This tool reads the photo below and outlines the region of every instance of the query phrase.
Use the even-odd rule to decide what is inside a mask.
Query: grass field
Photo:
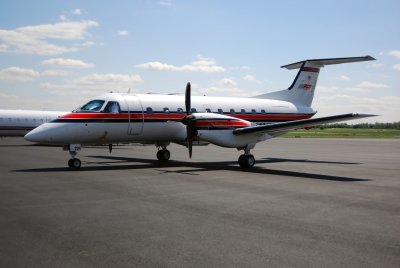
[[[324,129],[315,128],[308,130],[301,129],[294,131],[292,131],[280,137],[291,138],[368,138],[391,139],[395,139],[400,138],[400,130],[390,129],[364,129],[358,128],[360,129],[344,128],[326,128]]]

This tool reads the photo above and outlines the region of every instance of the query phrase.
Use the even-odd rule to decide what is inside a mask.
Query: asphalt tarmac
[[[57,147],[33,146],[19,138],[0,139],[0,267],[364,267],[400,267],[400,140],[278,139],[258,144],[252,152],[257,162],[252,170],[242,171],[237,164],[239,151],[212,146],[194,147],[193,158],[189,159],[185,147],[174,145],[169,146],[172,161],[161,165],[156,159],[154,146],[116,146],[111,155],[106,147],[83,148],[78,157],[82,160],[82,170],[74,171],[67,168],[68,153]]]

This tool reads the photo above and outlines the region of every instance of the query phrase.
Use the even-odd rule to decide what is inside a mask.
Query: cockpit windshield
[[[100,111],[102,107],[105,102],[104,100],[93,100],[89,102],[76,110],[79,111],[85,111],[94,112],[98,112]]]

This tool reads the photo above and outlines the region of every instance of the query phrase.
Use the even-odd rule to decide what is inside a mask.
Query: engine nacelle
[[[222,147],[233,148],[244,148],[249,145],[253,145],[259,141],[259,137],[254,135],[245,135],[241,136],[233,135],[231,130],[198,130],[198,136],[200,140],[203,140]]]
[[[237,128],[248,127],[252,125],[251,122],[237,118],[225,115],[212,113],[195,113],[193,115],[195,119],[195,126],[197,133],[197,135],[200,140],[209,142],[219,146],[231,148],[243,148],[251,144],[255,144],[259,140],[259,136],[255,135],[242,135],[238,136],[232,134],[232,131]]]

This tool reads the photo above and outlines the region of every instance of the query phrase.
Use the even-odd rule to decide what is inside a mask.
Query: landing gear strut
[[[248,144],[245,148],[241,148],[244,149],[244,154],[240,155],[238,161],[241,168],[251,168],[253,167],[255,163],[255,159],[253,155],[251,153],[250,155],[250,150],[254,148],[255,144]]]
[[[80,159],[74,157],[78,154],[76,153],[81,150],[81,145],[79,144],[71,144],[66,148],[64,149],[68,150],[71,156],[71,159],[69,159],[68,164],[69,167],[71,168],[78,169],[81,167],[81,163]]]

